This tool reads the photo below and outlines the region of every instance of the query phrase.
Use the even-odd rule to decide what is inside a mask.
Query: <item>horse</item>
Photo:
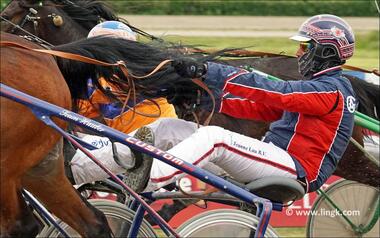
[[[65,176],[63,168],[63,159],[61,151],[60,136],[37,119],[26,107],[2,97],[1,102],[1,189],[0,200],[2,205],[0,214],[1,220],[1,237],[29,237],[37,234],[39,227],[21,195],[21,189],[26,188],[35,195],[54,213],[76,229],[83,235],[89,237],[95,235],[103,237],[110,237],[110,232],[104,216],[79,197],[77,193]],[[1,82],[7,85],[65,108],[71,109],[71,98],[69,89],[53,57],[39,54],[9,47],[1,47]],[[7,41],[16,42],[34,48],[40,48],[39,46],[17,36],[1,33],[1,41]],[[61,121],[55,121],[62,128],[66,125]],[[56,145],[56,151],[53,155],[49,153]],[[16,118],[18,123],[13,123]]]
[[[33,22],[38,21],[38,31],[35,30],[36,35],[54,43],[65,41],[65,43],[75,40],[79,37],[85,37],[90,29],[96,25],[97,21],[91,21],[91,15],[96,18],[99,15],[108,20],[121,20],[121,18],[117,18],[114,13],[101,2],[96,1],[92,2],[87,0],[79,1],[51,0],[46,0],[35,15],[40,18],[23,24],[23,27],[31,32],[34,32]],[[379,184],[380,175],[377,168],[356,145],[350,143],[334,174],[341,177],[377,187]],[[301,77],[298,71],[297,58],[283,55],[268,55],[272,57],[254,57],[239,59],[224,60],[223,62],[235,66],[249,66],[264,72],[286,80],[299,80]],[[359,101],[359,106],[358,111],[377,119],[380,108],[379,101],[379,87],[353,77],[346,75],[350,80],[352,84]],[[232,118],[226,115],[215,113],[210,123],[214,125],[218,125],[230,130],[256,138],[261,138],[267,130],[269,125],[268,123]],[[39,1],[31,0],[21,0],[29,3],[24,5],[17,3],[20,1],[12,2],[0,15],[16,23],[19,22],[28,15],[27,7],[36,7]],[[62,17],[63,21],[66,26],[65,28],[55,27],[52,21],[44,21],[47,16],[54,14]],[[365,134],[361,127],[355,125],[353,136],[354,139],[363,145],[363,138]],[[189,120],[194,120],[188,117],[188,109],[183,107],[181,102],[176,107],[179,116]],[[79,8],[88,10],[85,22],[75,14]],[[196,113],[201,121],[207,113],[202,110],[197,110]],[[6,30],[14,29],[14,26],[7,26]]]
[[[8,99],[1,97],[1,159],[0,174],[1,178],[0,201],[1,205],[0,214],[1,221],[0,232],[1,237],[30,237],[36,235],[40,227],[29,209],[22,196],[21,191],[23,187],[32,193],[45,204],[47,208],[85,237],[111,237],[112,233],[103,214],[89,204],[86,200],[82,198],[65,176],[62,152],[62,143],[61,136],[36,118],[28,108]],[[51,56],[15,47],[1,45],[1,82],[7,85],[31,95],[59,106],[70,109],[72,104],[72,97],[78,98],[82,88],[82,92],[87,87],[85,78],[102,70],[96,67],[92,67],[82,74],[86,67],[77,62],[56,60]],[[17,36],[1,32],[1,43],[8,42],[17,43],[24,46],[40,50],[40,46]],[[66,77],[71,79],[84,80],[82,84],[73,83],[65,79],[61,72],[73,74],[72,68],[85,77],[84,78]],[[64,129],[66,124],[62,121],[56,120],[57,125]],[[108,74],[104,68],[100,74]]]
[[[125,19],[117,17],[111,7],[106,3],[95,0],[42,0],[11,0],[1,13],[2,21],[1,30],[7,32],[14,34],[27,34],[28,32],[43,39],[46,44],[53,45],[59,45],[86,38],[88,33],[94,26],[102,21],[107,20],[121,21],[130,27],[135,32],[150,39],[159,39],[129,24]],[[19,26],[13,25],[6,21],[19,23]]]

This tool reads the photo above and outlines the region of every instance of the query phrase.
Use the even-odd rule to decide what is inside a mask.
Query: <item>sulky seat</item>
[[[267,177],[255,180],[245,185],[245,188],[249,190],[252,193],[259,196],[270,200],[274,202],[282,203],[284,204],[290,201],[300,200],[305,194],[305,190],[301,183],[294,179],[287,178],[278,176],[270,176],[272,177]]]

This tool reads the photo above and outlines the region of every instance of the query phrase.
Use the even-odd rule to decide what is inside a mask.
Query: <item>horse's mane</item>
[[[378,120],[380,115],[380,87],[377,85],[367,82],[366,81],[350,75],[342,74],[349,79],[355,92],[356,96],[356,97],[359,101],[359,106],[358,111],[365,114]]]
[[[102,20],[119,20],[115,13],[109,5],[103,2],[95,0],[94,1],[90,0],[73,0],[69,1],[65,0],[52,0],[55,2],[62,5],[63,11],[84,28],[89,30],[97,24]]]
[[[204,62],[216,56],[216,54],[207,56],[197,55],[185,55],[179,51],[175,50],[169,46],[162,43],[144,43],[107,37],[103,36],[99,36],[74,42],[68,44],[52,47],[56,50],[78,54],[110,63],[114,63],[121,60],[125,62],[130,75],[129,78],[133,80],[138,94],[148,98],[152,98],[160,96],[170,97],[176,87],[184,87],[188,86],[194,88],[198,87],[188,79],[183,78],[178,75],[170,63],[166,64],[158,71],[152,75],[144,79],[138,79],[132,76],[139,76],[146,75],[152,71],[155,67],[165,60],[174,60],[185,57],[195,57],[200,62]],[[86,85],[87,79],[91,78],[97,88],[103,90],[98,81],[99,77],[104,77],[106,81],[110,82],[125,92],[129,90],[131,85],[118,67],[106,67],[58,58],[57,62],[60,69],[68,84],[74,99],[86,98]],[[104,91],[106,94],[111,92]],[[115,97],[116,95],[107,95]]]
[[[154,74],[144,79],[139,79],[133,76],[141,76],[149,74],[155,67],[165,60],[174,60],[187,57],[192,57],[200,62],[211,61],[225,52],[224,50],[208,56],[200,55],[186,54],[181,51],[181,46],[177,49],[171,45],[158,42],[148,43],[144,43],[100,36],[54,47],[52,49],[78,54],[110,63],[114,63],[121,60],[125,62],[130,74],[129,80],[133,80],[136,88],[136,93],[146,98],[153,98],[161,96],[170,97],[179,96],[181,101],[196,98],[198,87],[191,83],[189,79],[184,79],[177,74],[170,63],[165,65]],[[97,88],[103,90],[106,95],[115,98],[119,95],[108,95],[111,93],[103,89],[98,81],[99,77],[104,77],[107,81],[112,83],[119,88],[121,94],[127,92],[131,89],[131,84],[118,67],[105,67],[57,58],[57,62],[69,86],[74,99],[86,98],[87,86],[87,79],[91,78]],[[371,84],[359,79],[345,76],[349,78],[355,90],[356,95],[360,102],[359,111],[374,118],[379,118],[380,105],[378,100],[373,101],[372,98],[379,98],[379,86],[375,87]]]
[[[122,22],[127,25],[135,32],[139,34],[148,38],[163,41],[161,38],[153,36],[148,33],[133,26],[125,19],[117,16],[115,12],[109,4],[96,0],[70,0],[72,1],[64,0],[52,0],[55,2],[62,5],[63,11],[71,18],[81,26],[89,31],[97,24],[103,21],[108,21],[113,20]]]

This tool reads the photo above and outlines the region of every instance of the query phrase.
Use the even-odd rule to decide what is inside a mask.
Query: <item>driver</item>
[[[217,101],[216,110],[232,117],[272,122],[269,130],[262,141],[235,133],[216,126],[207,126],[197,129],[188,122],[173,119],[181,124],[171,123],[165,124],[165,130],[171,130],[166,139],[157,141],[163,135],[157,133],[159,126],[155,127],[150,125],[160,124],[160,120],[135,132],[147,144],[152,144],[162,149],[169,148],[168,153],[197,166],[204,167],[213,164],[223,169],[238,182],[245,183],[264,177],[279,176],[296,179],[304,183],[306,192],[315,191],[332,175],[349,142],[354,124],[354,113],[357,105],[352,87],[348,79],[343,77],[341,67],[353,54],[355,41],[352,29],[343,19],[333,15],[317,15],[306,20],[299,29],[298,33],[290,38],[300,43],[297,54],[299,70],[304,80],[298,81],[270,81],[259,74],[242,69],[210,62],[203,64],[191,58],[185,58],[173,62],[173,66],[179,75],[185,78],[201,78],[212,89]],[[153,190],[175,181],[184,173],[158,160],[154,160],[152,164],[143,162],[136,170],[126,172],[127,177],[135,178],[137,192],[144,190]],[[138,153],[131,152],[128,147],[118,144],[117,149],[125,148],[121,159],[125,161],[133,161]],[[177,134],[176,130],[189,125],[188,133],[196,132],[185,139],[174,140]],[[143,155],[143,161],[153,161],[148,156]],[[205,94],[203,100],[209,100]]]

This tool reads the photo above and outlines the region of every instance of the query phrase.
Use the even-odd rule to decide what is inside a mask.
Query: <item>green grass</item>
[[[278,233],[279,237],[284,237],[282,238],[289,237],[306,237],[306,232],[305,227],[282,227],[280,228],[274,228],[277,233]]]
[[[263,51],[274,53],[282,53],[290,55],[295,55],[298,45],[296,42],[283,37],[262,37],[258,38],[240,37],[199,37],[169,36],[164,38],[164,39],[177,43],[194,45],[204,49],[240,48],[244,47],[250,50]],[[356,49],[353,58],[348,61],[347,64],[367,69],[379,68],[379,37],[378,32],[373,32],[357,34],[356,39]]]

